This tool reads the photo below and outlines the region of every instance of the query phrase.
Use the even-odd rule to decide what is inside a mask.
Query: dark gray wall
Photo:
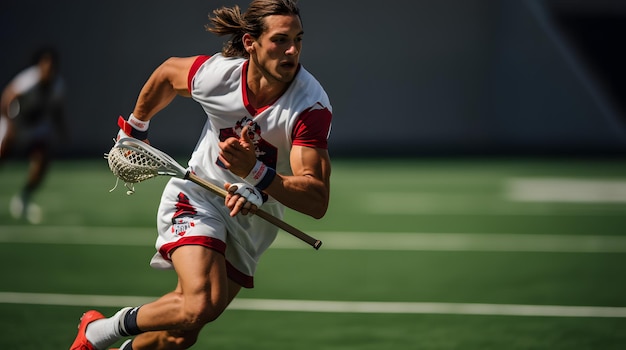
[[[355,1],[300,0],[306,35],[302,63],[324,84],[335,109],[330,151],[336,155],[398,155],[504,153],[621,153],[626,151],[623,118],[614,105],[615,95],[608,95],[553,20],[554,4],[559,2],[509,0]],[[63,72],[69,87],[68,115],[72,131],[71,148],[65,145],[62,154],[99,157],[108,150],[117,131],[116,117],[130,113],[139,90],[151,71],[167,57],[214,53],[220,50],[222,40],[203,30],[209,12],[218,6],[238,4],[245,9],[248,1],[112,1],[100,2],[60,0],[56,1],[4,0],[0,6],[0,83],[5,84],[28,59],[33,48],[44,43],[54,43],[61,51]],[[190,100],[178,99],[154,120],[151,130],[152,143],[171,153],[187,153],[192,149],[204,120],[202,110]],[[623,13],[621,6],[611,12]],[[585,7],[579,11],[596,11]]]

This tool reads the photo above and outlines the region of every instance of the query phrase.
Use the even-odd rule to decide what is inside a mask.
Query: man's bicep
[[[328,183],[330,176],[330,158],[327,149],[309,147],[305,146],[293,146],[291,151],[290,158],[293,175],[298,176],[311,176],[326,183]]]

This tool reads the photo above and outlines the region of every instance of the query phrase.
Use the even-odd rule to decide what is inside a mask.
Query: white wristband
[[[255,186],[263,179],[266,174],[268,170],[268,168],[264,163],[259,160],[258,159],[255,165],[248,175],[244,178],[245,181],[254,186]]]
[[[136,130],[141,131],[145,131],[148,129],[150,121],[142,121],[138,119],[131,113],[129,117],[127,122],[133,126]]]

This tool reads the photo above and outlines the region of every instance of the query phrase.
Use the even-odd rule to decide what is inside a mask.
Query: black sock
[[[137,323],[137,317],[138,311],[140,307],[134,307],[127,312],[124,317],[123,324],[123,336],[132,336],[137,335],[143,332],[138,328]]]

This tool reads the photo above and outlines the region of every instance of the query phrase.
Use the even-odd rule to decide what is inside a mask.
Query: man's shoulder
[[[245,59],[236,57],[225,57],[219,53],[211,56],[198,56],[207,58],[190,72],[197,79],[213,81],[216,79],[232,79],[237,77]]]
[[[242,65],[246,60],[245,58],[241,57],[228,57],[224,56],[220,53],[216,53],[207,59],[207,63],[213,66],[229,67]]]
[[[300,70],[296,76],[295,81],[296,86],[295,87],[294,92],[304,98],[310,101],[311,105],[316,103],[320,103],[326,106],[330,105],[327,93],[322,85],[313,74],[308,71],[302,66],[300,66]]]

